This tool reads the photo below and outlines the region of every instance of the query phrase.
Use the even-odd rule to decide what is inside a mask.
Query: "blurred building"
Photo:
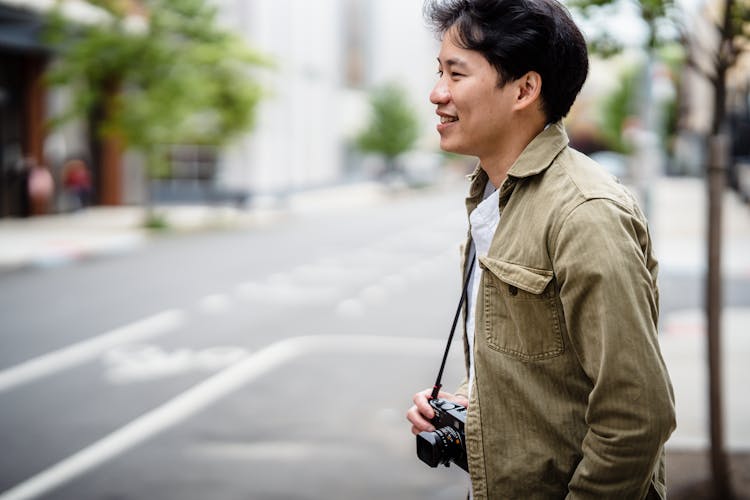
[[[159,183],[154,193],[168,201],[204,201],[195,186],[219,186],[217,192],[278,196],[291,191],[335,183],[347,178],[367,175],[366,163],[353,146],[354,138],[369,118],[368,91],[378,85],[394,81],[405,88],[424,125],[422,149],[436,150],[433,110],[427,98],[434,79],[438,43],[422,22],[422,0],[213,0],[220,9],[220,18],[226,27],[241,34],[251,46],[272,57],[276,67],[261,76],[269,95],[261,102],[256,128],[234,144],[221,151],[184,145],[172,150],[172,177]],[[0,216],[23,215],[27,210],[23,199],[22,158],[30,157],[50,168],[59,188],[61,167],[70,156],[83,156],[90,164],[94,181],[94,202],[107,204],[140,203],[146,198],[142,162],[138,154],[128,150],[115,159],[92,135],[87,123],[73,123],[47,134],[43,123],[70,98],[70,90],[45,88],[42,78],[46,67],[54,59],[53,50],[42,42],[42,20],[55,3],[44,0],[0,0]],[[107,13],[84,0],[63,0],[64,12],[74,22],[91,23],[102,22]],[[54,209],[65,210],[65,203],[58,198]]]
[[[26,192],[27,173],[24,166],[24,158],[32,158],[43,164],[43,145],[44,139],[43,124],[45,117],[45,95],[41,81],[49,53],[39,39],[41,24],[39,16],[32,11],[19,8],[9,2],[0,2],[0,217],[28,215],[30,209]]]
[[[85,123],[71,123],[52,132],[48,130],[47,121],[70,96],[68,90],[47,88],[44,81],[45,70],[54,60],[54,48],[45,44],[43,30],[45,16],[56,3],[46,0],[0,0],[0,217],[30,215],[32,211],[27,198],[27,165],[36,163],[43,166],[50,171],[56,187],[45,209],[36,213],[59,210],[64,207],[61,177],[63,164],[71,157],[93,160],[92,151],[96,146]],[[95,179],[97,200],[110,200],[116,204],[122,200],[122,180],[120,176],[112,177],[107,161],[93,161],[91,165]],[[83,0],[64,0],[60,5],[62,15],[73,23],[102,23],[108,18],[105,11]]]
[[[705,137],[711,132],[714,109],[714,87],[704,73],[713,74],[714,53],[719,42],[717,28],[724,4],[723,0],[707,0],[700,4],[699,10],[687,20],[689,24],[686,30],[691,39],[686,48],[690,51],[694,61],[703,70],[699,71],[691,67],[686,67],[682,75],[680,84],[681,112],[680,132],[675,147],[675,173],[683,174],[700,175],[704,174],[707,157]],[[729,180],[731,186],[737,188],[736,174],[733,170],[739,160],[750,164],[750,56],[746,51],[727,74],[726,89],[726,100],[728,121],[733,160],[730,166]]]
[[[264,84],[271,94],[261,105],[256,129],[220,157],[220,181],[234,188],[245,188],[256,195],[275,194],[338,182],[347,177],[365,175],[363,162],[353,145],[354,136],[365,126],[368,115],[368,90],[387,82],[396,82],[405,88],[424,128],[424,149],[435,149],[429,138],[435,137],[433,111],[428,99],[436,68],[437,42],[424,25],[421,0],[251,0],[224,0],[219,3],[225,25],[244,36],[249,44],[272,57],[277,67],[265,75]]]

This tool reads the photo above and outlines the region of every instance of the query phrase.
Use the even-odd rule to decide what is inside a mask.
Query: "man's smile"
[[[451,124],[457,122],[459,118],[455,115],[452,115],[438,110],[437,114],[439,117],[439,123],[436,128],[437,128],[438,132],[443,132],[446,128],[451,126]]]

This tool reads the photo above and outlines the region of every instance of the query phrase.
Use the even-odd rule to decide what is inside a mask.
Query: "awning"
[[[0,49],[22,52],[48,52],[49,48],[41,41],[42,25],[42,18],[37,14],[31,11],[14,8],[0,4]]]
[[[0,0],[0,5],[4,5],[12,8],[21,9],[40,14],[44,14],[49,12],[56,7],[59,7],[63,16],[71,21],[84,24],[94,24],[104,22],[110,18],[109,14],[103,9],[92,4],[85,0],[65,0],[61,2],[57,0]]]
[[[59,6],[61,14],[70,21],[82,24],[98,24],[111,20],[111,16],[103,9],[82,0],[69,0],[59,3],[54,0],[0,0],[0,49],[28,52],[49,52],[50,48],[41,40],[44,16],[57,6]]]

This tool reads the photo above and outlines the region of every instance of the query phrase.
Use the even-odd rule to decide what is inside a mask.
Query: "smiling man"
[[[675,427],[673,391],[657,340],[658,299],[656,262],[646,221],[633,197],[599,165],[570,147],[562,122],[584,83],[589,68],[585,40],[565,9],[555,0],[438,0],[425,3],[425,14],[443,40],[438,58],[439,78],[430,96],[439,117],[438,131],[442,150],[479,157],[466,200],[470,232],[465,251],[465,274],[474,266],[470,281],[464,334],[466,379],[454,393],[440,393],[440,397],[467,406],[466,449],[474,499],[665,498],[664,444]],[[433,431],[430,389],[417,393],[407,415],[414,433]]]

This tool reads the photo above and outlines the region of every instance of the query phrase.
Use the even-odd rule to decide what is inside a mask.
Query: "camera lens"
[[[463,453],[461,437],[457,430],[452,427],[448,426],[434,430],[433,432],[421,432],[417,437],[417,454],[420,459],[431,467],[436,467],[441,463],[447,464],[452,459],[460,457]]]

